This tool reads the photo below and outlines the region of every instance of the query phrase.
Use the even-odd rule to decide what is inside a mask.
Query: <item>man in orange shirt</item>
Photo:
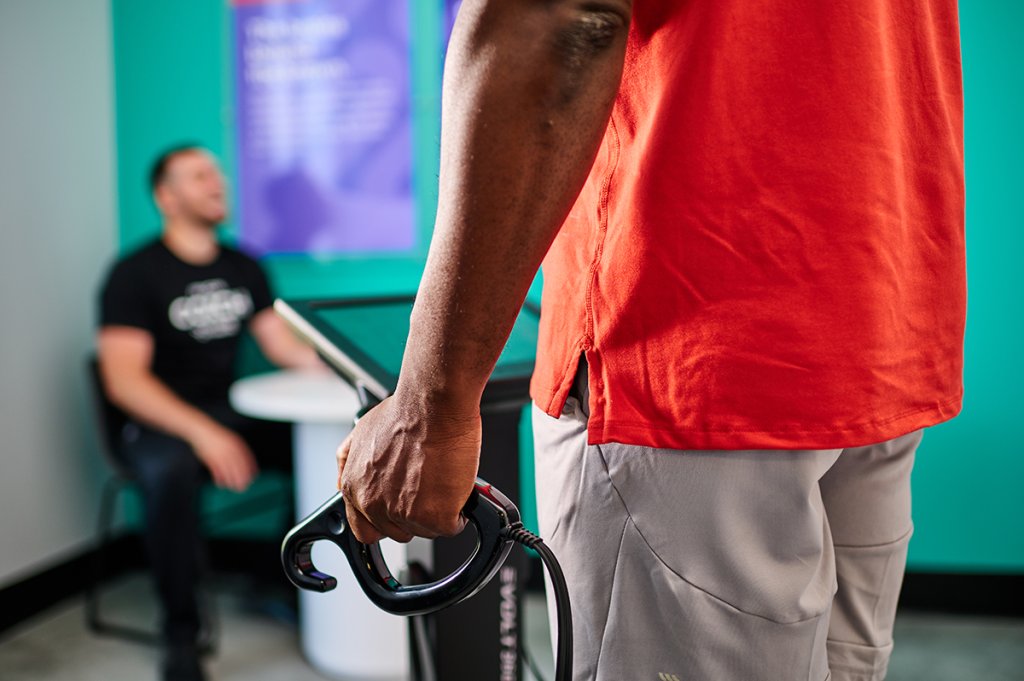
[[[365,417],[339,450],[339,484],[349,503],[349,521],[361,541],[457,533],[479,459],[479,398],[538,266],[544,259],[545,281],[540,345],[533,383],[540,529],[565,566],[573,605],[576,679],[628,679],[865,681],[885,678],[897,597],[910,533],[909,473],[923,429],[960,411],[965,291],[961,75],[956,0],[887,0],[867,6],[803,1],[480,0],[464,3],[453,35],[445,75],[440,199],[436,227],[396,394]]]

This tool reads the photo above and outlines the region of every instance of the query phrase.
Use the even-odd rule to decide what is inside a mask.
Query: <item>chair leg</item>
[[[280,502],[280,492],[272,489],[270,492],[241,501],[227,508],[220,509],[203,515],[202,520],[203,524],[209,527],[229,527],[234,524],[248,520],[254,516],[266,512],[267,507]],[[205,565],[206,583],[201,587],[200,598],[201,625],[199,643],[201,652],[214,653],[218,647],[220,630],[219,615],[214,594],[209,587],[210,565]],[[282,536],[291,526],[291,514],[294,507],[293,497],[294,493],[293,487],[290,483],[284,486],[288,502],[286,508],[286,525],[283,529]]]
[[[220,623],[214,595],[205,583],[200,588],[200,629],[198,639],[198,646],[201,654],[214,654],[217,650],[219,643]]]
[[[102,493],[97,532],[97,545],[93,554],[91,579],[88,581],[85,594],[85,615],[88,628],[96,634],[111,636],[149,645],[158,644],[162,640],[157,632],[115,623],[104,621],[100,612],[101,600],[100,588],[102,583],[106,578],[106,555],[113,537],[113,523],[116,500],[119,492],[127,487],[131,481],[116,475],[106,483]]]
[[[91,574],[85,589],[85,617],[88,628],[96,634],[114,637],[149,645],[160,644],[163,638],[156,632],[104,620],[101,611],[101,587],[106,578],[108,548],[114,537],[113,524],[118,494],[132,484],[131,479],[116,475],[105,483],[102,493],[100,511],[97,527],[97,544],[93,556]],[[219,621],[214,595],[203,587],[201,612],[203,619],[200,632],[200,649],[205,653],[215,652],[219,642]],[[221,524],[228,525],[266,510],[268,501],[278,498],[276,492],[238,504],[217,514]]]

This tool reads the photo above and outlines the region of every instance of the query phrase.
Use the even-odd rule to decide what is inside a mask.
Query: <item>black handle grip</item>
[[[418,615],[437,611],[470,597],[484,587],[502,565],[510,550],[512,542],[506,535],[507,529],[521,524],[518,508],[500,492],[479,478],[462,512],[477,533],[477,548],[463,565],[452,574],[433,583],[411,586],[402,586],[388,568],[378,544],[362,545],[348,528],[344,498],[338,493],[290,531],[282,543],[282,563],[289,580],[299,588],[323,592],[333,589],[338,584],[335,578],[316,570],[311,555],[313,543],[322,540],[328,540],[340,547],[345,554],[360,586],[373,603],[389,613],[400,615]]]

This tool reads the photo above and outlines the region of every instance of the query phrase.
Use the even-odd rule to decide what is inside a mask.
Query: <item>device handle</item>
[[[325,593],[337,585],[336,578],[317,570],[311,556],[313,543],[322,540],[330,541],[342,549],[363,591],[375,605],[390,613],[400,615],[418,615],[437,611],[471,597],[487,584],[503,563],[511,548],[512,542],[506,535],[506,528],[520,524],[519,512],[515,505],[491,485],[478,478],[462,513],[476,530],[477,546],[465,563],[450,575],[432,583],[410,586],[400,584],[388,567],[378,543],[361,544],[347,525],[345,500],[339,492],[297,525],[286,536],[282,545],[282,563],[287,576],[296,587]]]

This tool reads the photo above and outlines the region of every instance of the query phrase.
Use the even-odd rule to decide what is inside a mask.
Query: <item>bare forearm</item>
[[[464,3],[449,51],[445,73],[439,206],[434,237],[413,315],[398,393],[433,395],[467,405],[477,403],[539,265],[584,182],[600,144],[620,81],[629,18],[628,3],[501,0]]]
[[[296,337],[271,308],[257,314],[250,323],[250,329],[264,355],[276,366],[289,369],[306,369],[325,368],[314,350]]]
[[[304,370],[311,369],[326,369],[325,365],[321,362],[315,351],[311,348],[302,344],[298,341],[289,342],[287,347],[280,348],[267,358],[279,368]]]
[[[195,441],[204,431],[217,427],[216,422],[204,413],[180,398],[158,378],[150,372],[134,372],[127,374],[104,374],[104,380],[109,399],[131,417],[139,422],[190,442]]]

